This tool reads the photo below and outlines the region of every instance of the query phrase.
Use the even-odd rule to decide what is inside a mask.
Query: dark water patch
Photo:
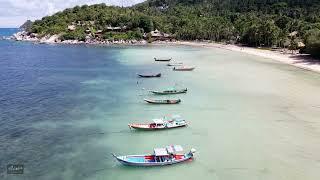
[[[1,48],[0,57],[0,142],[0,150],[1,154],[0,163],[0,177],[11,179],[5,173],[5,165],[11,163],[19,163],[25,165],[25,173],[22,177],[26,179],[83,179],[83,174],[90,174],[98,169],[110,167],[103,159],[110,150],[108,145],[101,145],[93,143],[114,134],[128,133],[124,131],[107,131],[102,129],[96,123],[102,116],[94,113],[97,108],[101,112],[112,114],[114,109],[122,106],[120,102],[123,90],[122,86],[130,82],[122,80],[134,73],[117,63],[116,54],[119,50],[115,49],[63,46],[38,45],[23,43],[14,46],[0,43]],[[99,84],[94,88],[90,85],[82,83],[97,79],[103,79],[107,83]],[[87,125],[80,125],[87,122]],[[92,119],[88,123],[87,119]]]
[[[26,168],[26,176],[31,177],[35,176],[40,178],[43,175],[47,176],[54,173],[57,178],[64,179],[61,173],[68,169],[75,174],[80,174],[86,169],[90,169],[90,167],[84,168],[89,163],[82,160],[92,161],[97,160],[104,156],[106,149],[90,143],[89,142],[100,137],[97,133],[97,128],[88,128],[88,127],[81,129],[66,125],[55,128],[47,129],[33,129],[19,137],[8,136],[0,141],[3,147],[4,147],[0,164],[4,165],[11,163],[23,163]],[[95,164],[99,167],[99,161],[91,164]],[[88,156],[90,156],[90,160],[87,159]]]

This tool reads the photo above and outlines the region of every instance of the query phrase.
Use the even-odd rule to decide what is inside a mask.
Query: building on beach
[[[157,29],[155,30],[150,32],[150,36],[153,41],[172,41],[173,39],[173,37],[169,34],[162,32]],[[144,36],[146,38],[149,36],[145,33]]]
[[[115,27],[111,26],[107,26],[106,29],[107,31],[118,32],[125,31],[127,28],[127,26],[121,26],[123,27],[117,26]]]
[[[74,25],[68,25],[67,29],[70,31],[72,31],[76,30],[76,26]]]

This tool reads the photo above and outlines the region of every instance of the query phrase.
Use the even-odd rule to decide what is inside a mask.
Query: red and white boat
[[[114,158],[116,158],[121,164],[129,166],[140,166],[144,167],[149,166],[160,166],[171,165],[188,161],[193,159],[194,154],[196,150],[192,148],[190,152],[182,154],[183,153],[178,153],[183,151],[183,148],[179,145],[173,145],[163,148],[156,148],[154,149],[154,153],[151,155],[133,155],[117,156],[114,154],[112,154]]]

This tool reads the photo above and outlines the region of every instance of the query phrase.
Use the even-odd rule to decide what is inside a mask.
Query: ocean
[[[0,28],[0,37],[8,37],[19,31],[19,29],[15,28]]]
[[[282,179],[287,180],[302,179],[315,180],[319,178],[320,160],[320,95],[320,74],[276,62],[271,60],[221,49],[214,49],[185,46],[156,45],[136,46],[49,45],[0,40],[0,179],[11,180],[54,180],[58,179],[75,180],[114,180],[137,179],[143,180],[172,179],[190,179],[267,180]],[[172,166],[149,168],[136,168],[123,166],[112,157],[111,152],[119,155],[152,153],[153,148],[173,144],[183,145],[187,153],[192,147],[197,150],[194,161]],[[152,119],[178,113],[188,121],[189,127],[165,131],[145,132],[130,130],[127,125],[133,122],[147,122]],[[170,96],[170,98],[182,98],[182,103],[178,105],[151,105],[143,102],[143,98],[158,98],[147,91],[173,87],[189,88],[187,94]],[[193,72],[175,72],[164,63],[154,62],[153,57],[171,57],[176,61],[197,67]],[[24,173],[19,175],[7,174],[7,164],[24,164]],[[153,79],[145,79],[137,78],[137,73],[152,73],[162,72],[163,77]],[[8,30],[0,29],[0,36],[11,34]]]

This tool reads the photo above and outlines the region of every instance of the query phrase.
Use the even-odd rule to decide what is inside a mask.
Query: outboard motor
[[[196,151],[196,149],[192,148],[188,154],[189,156],[193,157],[193,155]]]

